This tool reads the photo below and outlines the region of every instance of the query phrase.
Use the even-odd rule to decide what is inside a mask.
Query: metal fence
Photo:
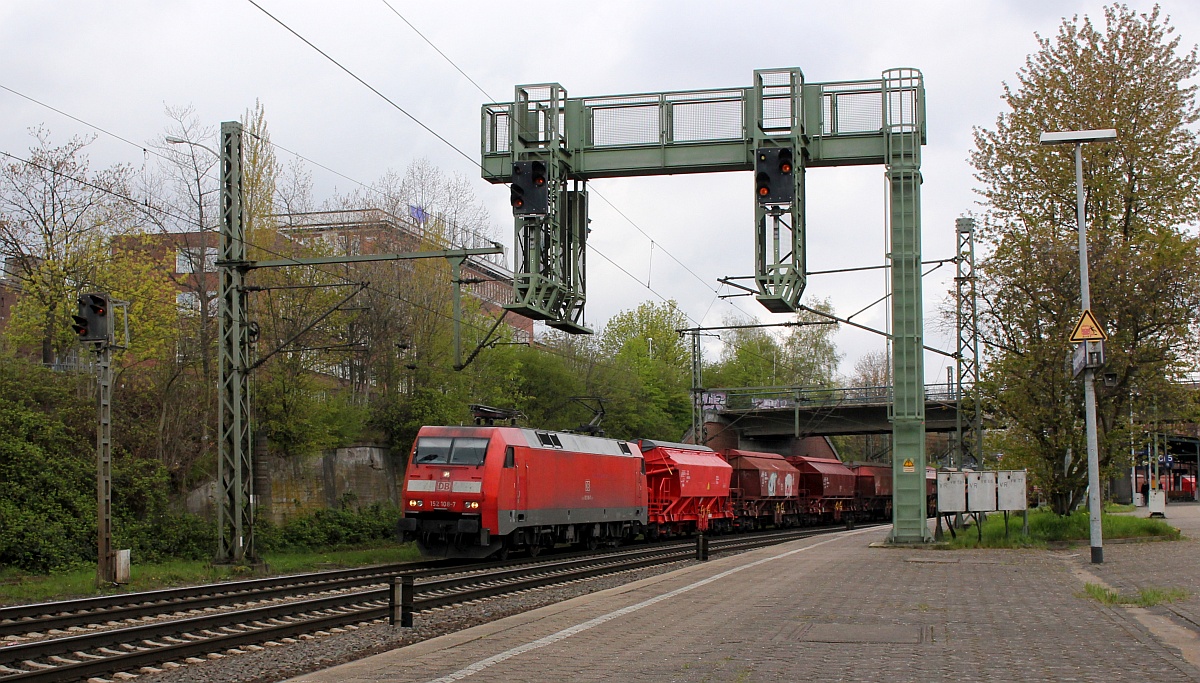
[[[745,100],[754,90],[738,88],[582,98],[570,102],[581,102],[586,128],[586,140],[574,141],[585,149],[623,146],[631,147],[741,140],[750,138],[745,119]],[[889,89],[885,95],[883,80],[868,80],[818,84],[820,97],[819,120],[805,122],[809,134],[823,136],[878,134],[886,125],[906,127],[918,126],[918,81]],[[495,103],[483,106],[481,138],[483,154],[507,154],[510,150],[510,104]],[[763,125],[774,131],[783,131],[791,127],[791,121],[799,119],[792,110],[793,97],[777,88],[765,88],[761,104]],[[568,104],[562,103],[559,113],[560,128]]]
[[[835,407],[854,405],[883,405],[892,402],[892,386],[878,386],[874,387],[761,387],[714,389],[706,391],[702,396],[705,409],[723,411]],[[926,401],[955,402],[959,397],[958,387],[954,383],[926,384],[924,393]]]

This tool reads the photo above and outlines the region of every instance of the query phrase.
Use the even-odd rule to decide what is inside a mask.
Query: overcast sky
[[[955,218],[979,211],[968,156],[975,126],[992,127],[1003,106],[999,96],[1037,46],[1035,34],[1053,37],[1064,17],[1086,14],[1103,28],[1103,3],[1074,1],[886,2],[658,2],[534,3],[389,0],[392,6],[488,94],[484,95],[381,0],[257,0],[259,4],[468,155],[467,159],[341,70],[245,0],[123,0],[7,0],[0,4],[0,84],[132,141],[149,142],[167,126],[164,106],[191,105],[205,123],[237,119],[260,98],[274,142],[364,183],[422,157],[472,181],[502,243],[512,244],[512,225],[506,189],[478,179],[479,111],[484,101],[509,101],[515,84],[559,82],[572,97],[751,85],[753,69],[799,66],[810,83],[876,78],[887,68],[914,67],[924,72],[929,140],[923,155],[922,219],[925,260],[953,256]],[[591,183],[629,219],[593,198],[591,246],[628,270],[632,278],[597,256],[589,257],[587,320],[598,331],[612,314],[660,296],[675,299],[694,321],[717,326],[730,314],[776,321],[751,298],[716,299],[717,277],[752,274],[753,182],[749,172],[597,181]],[[809,270],[882,265],[885,191],[882,167],[810,170],[807,185]],[[32,142],[26,129],[44,123],[57,143],[95,130],[0,89],[0,150],[23,156]],[[884,270],[811,278],[804,300],[829,298],[839,316],[852,314],[884,295]],[[939,322],[954,271],[949,264],[925,278],[926,344],[953,352],[954,332]],[[1188,49],[1200,40],[1200,2],[1169,0],[1160,3]],[[101,133],[89,148],[93,169],[119,162],[142,166],[143,153]],[[847,376],[863,353],[884,348],[882,337],[844,327],[836,336]],[[317,202],[353,183],[314,166]],[[944,381],[949,358],[927,353],[926,380]],[[886,304],[878,304],[854,319],[877,329],[886,326]],[[1148,10],[1153,3],[1131,2],[1130,7]]]

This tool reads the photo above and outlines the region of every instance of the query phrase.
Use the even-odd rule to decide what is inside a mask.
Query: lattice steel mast
[[[980,376],[980,359],[974,241],[975,221],[970,218],[958,218],[956,222],[957,247],[956,252],[956,327],[957,333],[956,386],[959,405],[956,428],[957,442],[957,465],[962,467],[970,457],[980,467],[983,462],[983,444],[982,413],[979,403],[978,384]]]
[[[254,537],[253,473],[249,399],[249,333],[245,276],[248,265],[245,238],[245,210],[242,191],[242,125],[237,122],[222,122],[221,127],[221,201],[222,219],[220,236],[219,285],[218,433],[217,518],[218,544],[215,562],[222,563],[257,562]]]

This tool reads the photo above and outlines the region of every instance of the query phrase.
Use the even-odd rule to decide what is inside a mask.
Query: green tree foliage
[[[51,371],[10,356],[0,358],[0,565],[35,572],[55,571],[96,562],[96,483],[94,386],[83,376]],[[168,500],[167,469],[155,459],[133,457],[123,448],[114,450],[113,483],[114,542],[118,548],[131,548],[139,563],[171,557],[204,557],[214,546],[212,525],[195,517],[176,513]]]
[[[281,172],[281,167],[274,153],[274,148],[271,144],[263,103],[256,99],[254,108],[246,111],[243,117],[243,189],[247,223],[248,242],[257,243],[254,233],[260,227],[271,229],[270,216],[275,213],[276,188],[277,180]]]
[[[660,304],[646,302],[631,310],[621,312],[609,319],[597,344],[607,366],[598,367],[597,377],[609,391],[606,423],[610,435],[626,438],[651,438],[679,440],[690,423],[690,349],[676,330],[688,327],[689,321],[673,300]]]
[[[105,237],[126,228],[130,223],[131,206],[111,194],[127,192],[129,169],[123,166],[93,172],[84,149],[93,140],[75,137],[56,147],[44,127],[30,130],[37,142],[28,152],[28,162],[12,161],[0,165],[0,258],[5,258],[22,286],[22,297],[14,308],[6,332],[13,348],[38,348],[42,362],[49,365],[72,351],[75,340],[69,326],[77,295],[94,287],[97,266],[104,261]]]
[[[798,326],[784,328],[781,336],[772,328],[751,327],[720,331],[723,347],[719,360],[704,371],[704,384],[711,387],[783,386],[832,386],[837,365],[840,359],[833,341],[836,325],[828,324],[828,319],[806,311],[795,314]],[[735,317],[725,319],[726,326],[752,325],[758,323]],[[832,308],[827,299],[810,304],[817,310],[831,314]]]
[[[1063,21],[1055,38],[1039,38],[1040,50],[1028,58],[1015,87],[1006,86],[1004,98],[1009,110],[999,116],[994,130],[977,129],[972,157],[987,211],[980,235],[989,252],[980,264],[983,330],[990,351],[982,390],[995,418],[1007,427],[999,442],[1007,464],[1026,466],[1061,514],[1082,499],[1087,474],[1081,384],[1073,380],[1065,364],[1071,349],[1068,338],[1080,310],[1073,154],[1070,146],[1044,147],[1037,142],[1041,131],[1115,128],[1116,142],[1083,145],[1092,308],[1110,335],[1105,370],[1115,381],[1097,386],[1102,469],[1128,465],[1130,397],[1140,394],[1134,411],[1146,413],[1155,404],[1163,415],[1183,416],[1183,399],[1174,383],[1196,355],[1200,276],[1196,237],[1185,226],[1195,224],[1199,202],[1200,150],[1193,127],[1200,117],[1195,102],[1196,50],[1181,51],[1179,39],[1157,9],[1141,14],[1118,5],[1105,8],[1103,30],[1086,17]],[[1063,467],[1068,448],[1075,457]]]
[[[95,557],[95,472],[94,449],[79,428],[86,427],[84,385],[10,357],[0,358],[0,564],[39,573],[66,568]]]

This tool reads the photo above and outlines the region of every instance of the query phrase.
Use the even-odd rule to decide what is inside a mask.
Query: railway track
[[[695,556],[695,543],[690,541],[629,550],[548,559],[543,562],[473,568],[447,576],[447,567],[395,566],[237,583],[258,585],[259,594],[246,585],[236,587],[224,602],[247,602],[278,597],[282,591],[297,596],[303,582],[327,592],[337,581],[358,582],[363,589],[217,613],[169,619],[0,647],[0,683],[79,680],[203,657],[231,650],[275,645],[294,636],[352,628],[391,616],[389,583],[401,573],[414,576],[415,612],[688,559]],[[806,530],[711,539],[709,552],[736,552],[829,532]],[[131,601],[127,595],[122,614],[177,614],[187,602],[161,602],[157,612],[150,612],[154,599]],[[63,623],[65,610],[55,614],[24,618],[17,623]],[[82,615],[95,614],[102,609],[88,600],[82,601]],[[191,596],[196,602],[219,600],[217,593]],[[280,585],[288,579],[299,580],[294,586]],[[174,591],[156,591],[158,598]],[[343,575],[322,580],[324,574]]]
[[[168,589],[135,593],[106,595],[67,601],[0,607],[0,636],[20,635],[90,624],[96,625],[170,613],[226,606],[240,602],[262,601],[379,584],[400,573],[444,570],[453,564],[435,561],[330,571]]]

